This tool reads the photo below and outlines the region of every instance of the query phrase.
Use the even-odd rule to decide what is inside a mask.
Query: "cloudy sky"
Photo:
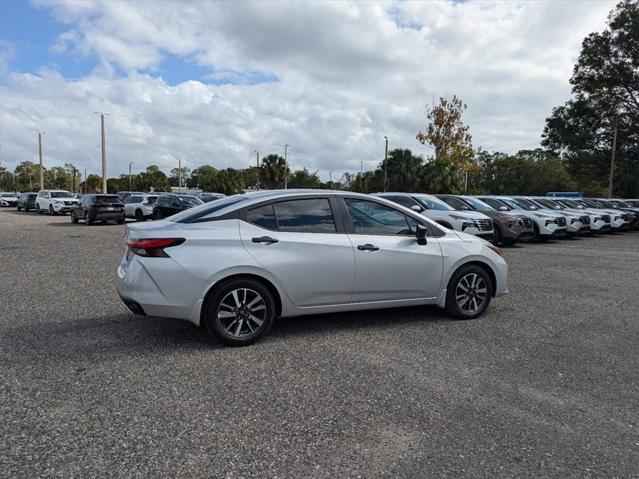
[[[545,119],[553,106],[563,103],[570,95],[569,79],[584,35],[605,28],[606,17],[616,1],[327,2],[283,2],[76,1],[0,1],[0,164],[13,168],[20,161],[37,159],[36,130],[44,131],[45,166],[71,162],[96,174],[100,167],[99,111],[107,112],[108,176],[124,173],[132,160],[134,172],[156,163],[168,172],[181,159],[185,166],[247,167],[255,161],[254,151],[283,154],[283,144],[290,143],[289,158],[292,167],[319,170],[323,178],[346,171],[373,168],[383,158],[384,136],[389,136],[389,148],[404,147],[427,156],[431,151],[414,140],[417,131],[425,128],[425,109],[436,97],[458,95],[469,105],[465,116],[476,147],[509,152],[538,146]]]

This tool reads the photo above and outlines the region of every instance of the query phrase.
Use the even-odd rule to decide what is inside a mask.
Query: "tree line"
[[[416,141],[431,148],[428,156],[415,155],[409,148],[394,149],[374,170],[343,174],[339,179],[322,181],[317,171],[302,169],[290,172],[283,157],[275,154],[266,155],[258,166],[242,169],[226,168],[222,170],[206,164],[194,169],[173,169],[168,175],[152,164],[143,172],[129,176],[125,174],[106,180],[109,192],[128,190],[143,191],[167,191],[181,179],[184,187],[231,194],[248,189],[279,189],[286,183],[289,188],[315,188],[344,189],[362,192],[397,191],[442,193],[543,194],[549,191],[581,191],[592,196],[607,196],[612,172],[612,196],[639,197],[639,0],[623,0],[610,12],[606,31],[589,34],[585,39],[571,78],[572,96],[566,103],[553,109],[545,124],[540,148],[513,153],[489,152],[473,147],[471,134],[462,117],[468,106],[458,97],[440,98],[438,104],[427,110],[425,130],[416,134]],[[81,181],[71,164],[44,170],[45,187],[97,193],[101,188],[101,176],[91,175]],[[11,173],[0,167],[0,189],[26,191],[39,188],[39,166],[25,160]]]

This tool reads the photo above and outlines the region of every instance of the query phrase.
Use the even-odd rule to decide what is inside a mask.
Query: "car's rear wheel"
[[[144,216],[141,210],[139,210],[139,209],[135,211],[135,217],[136,221],[140,222],[145,220]]]
[[[242,346],[254,343],[268,331],[273,323],[275,315],[275,301],[270,291],[261,282],[247,278],[233,280],[224,284],[207,300],[205,312],[205,322],[208,332],[227,345],[236,346]]]
[[[158,210],[154,210],[153,215],[152,215],[154,220],[160,220],[162,219],[162,215],[160,211]]]
[[[93,223],[93,222],[90,217],[88,213],[89,212],[85,212],[84,217],[84,221],[85,225],[92,225]]]
[[[77,224],[78,222],[78,218],[76,216],[74,211],[71,211],[70,216],[71,221],[73,224]]]
[[[481,315],[489,306],[492,296],[494,286],[490,276],[485,269],[476,265],[468,265],[460,268],[453,276],[449,282],[447,290],[446,307],[446,311],[452,316],[458,319],[472,319]]]

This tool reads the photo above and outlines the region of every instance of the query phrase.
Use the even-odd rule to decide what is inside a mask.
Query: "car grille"
[[[480,220],[475,220],[475,223],[477,227],[480,231],[492,231],[493,229],[493,223],[491,219],[478,219]]]
[[[609,223],[611,222],[611,218],[610,215],[602,215],[602,219],[605,223]]]
[[[590,217],[586,216],[582,216],[581,215],[580,220],[584,225],[589,225],[590,223]]]
[[[566,218],[564,217],[557,217],[555,221],[558,226],[566,226]]]

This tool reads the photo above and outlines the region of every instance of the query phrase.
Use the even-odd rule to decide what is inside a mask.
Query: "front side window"
[[[467,211],[472,209],[466,204],[466,203],[459,199],[454,197],[445,197],[440,199],[456,210],[461,211]]]
[[[391,196],[387,197],[383,197],[401,205],[410,209],[411,209],[415,206],[418,206],[422,211],[423,207],[419,205],[416,201],[409,197],[405,196]]]
[[[481,198],[481,201],[485,202],[487,204],[497,210],[504,210],[508,211],[512,209],[510,206],[503,202],[499,200],[491,198]]]
[[[407,216],[400,212],[387,206],[371,201],[348,198],[344,200],[356,234],[383,235],[393,236],[396,235],[413,235],[415,226],[417,222],[412,219],[412,226],[409,224]]]
[[[416,198],[418,202],[422,204],[426,209],[448,211],[453,211],[454,209],[450,206],[444,202],[437,198],[433,197],[421,196],[417,196]]]

